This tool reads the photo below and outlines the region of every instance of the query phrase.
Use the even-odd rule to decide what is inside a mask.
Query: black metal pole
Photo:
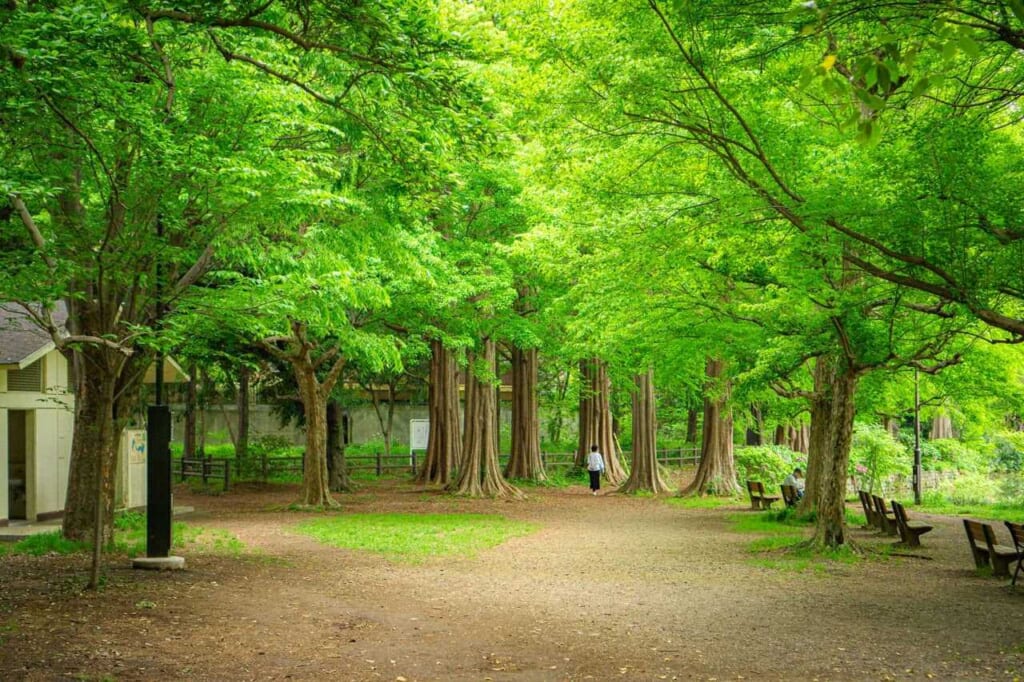
[[[919,379],[919,371],[915,367],[914,374],[914,449],[913,480],[914,498],[915,504],[920,505],[922,501],[922,480],[920,434],[921,433],[920,424],[920,402]]]
[[[169,406],[164,405],[164,356],[162,352],[157,354],[155,362],[155,388],[154,405],[149,406],[147,416],[147,557],[164,558],[169,556],[171,541],[171,521],[172,513],[170,440],[171,436],[171,412]],[[164,313],[161,297],[161,269],[158,262],[156,269],[158,324]],[[158,215],[156,226],[158,240],[163,237],[163,223]]]

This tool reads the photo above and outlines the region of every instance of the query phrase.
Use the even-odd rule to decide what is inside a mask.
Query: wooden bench
[[[902,542],[909,546],[920,546],[920,536],[931,531],[934,527],[922,523],[912,522],[908,519],[904,506],[895,500],[891,500],[891,504],[896,520],[897,526]]]
[[[885,501],[883,498],[877,495],[871,495],[871,498],[875,512],[875,516],[879,529],[889,535],[894,536],[898,534],[898,528],[896,522],[895,514],[887,509]]]
[[[870,494],[862,490],[858,490],[858,494],[866,519],[865,529],[875,528],[879,530],[883,529],[880,522],[877,520]]]
[[[786,507],[790,508],[795,507],[799,499],[798,491],[795,486],[787,485],[781,485],[782,499]]]
[[[1010,533],[1014,545],[1014,549],[1018,554],[1017,564],[1010,584],[1015,586],[1018,575],[1024,568],[1024,539],[1024,525],[1006,521],[1005,524]]]
[[[1009,563],[1014,562],[1020,563],[1021,554],[1017,548],[999,544],[993,529],[991,525],[964,519],[964,527],[976,566],[980,568],[991,565],[995,577],[1009,577]]]
[[[777,496],[766,496],[762,482],[748,480],[746,483],[751,502],[752,509],[770,509],[772,503],[781,499]]]

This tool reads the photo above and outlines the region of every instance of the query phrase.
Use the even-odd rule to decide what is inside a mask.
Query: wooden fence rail
[[[303,456],[287,457],[252,457],[245,460],[237,460],[225,458],[179,459],[179,474],[182,480],[188,477],[202,477],[204,483],[211,478],[222,478],[226,490],[231,480],[267,480],[274,476],[302,474],[303,468]],[[346,467],[349,472],[372,471],[378,476],[394,472],[416,473],[422,455],[418,453],[386,455],[379,452],[371,454],[346,454]],[[699,461],[699,450],[695,448],[658,450],[657,457],[660,464],[671,466],[696,465]],[[541,453],[544,467],[551,470],[573,468],[575,461],[575,453],[570,452]],[[503,466],[507,463],[508,454],[500,454],[499,463]]]

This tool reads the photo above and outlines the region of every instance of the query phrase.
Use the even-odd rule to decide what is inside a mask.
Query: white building
[[[74,398],[70,391],[67,360],[56,350],[53,340],[11,305],[0,305],[0,527],[14,520],[42,520],[58,517],[63,513],[67,484],[72,437]],[[66,315],[58,310],[54,317],[61,323]]]

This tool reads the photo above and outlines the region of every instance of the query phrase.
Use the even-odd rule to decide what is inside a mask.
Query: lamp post
[[[920,505],[922,501],[921,458],[920,435],[921,431],[920,426],[920,402],[919,379],[919,370],[915,367],[914,374],[914,448],[913,481],[914,500],[916,505]]]
[[[170,407],[164,403],[164,375],[165,357],[162,351],[157,354],[155,362],[155,404],[147,407],[147,511],[146,556],[133,559],[133,567],[145,569],[180,569],[184,567],[184,558],[170,556],[172,507],[170,446],[172,421]],[[158,318],[162,318],[164,310],[160,295],[161,270],[159,262],[156,267],[156,277]],[[157,239],[163,238],[163,223],[158,215],[156,226]]]

